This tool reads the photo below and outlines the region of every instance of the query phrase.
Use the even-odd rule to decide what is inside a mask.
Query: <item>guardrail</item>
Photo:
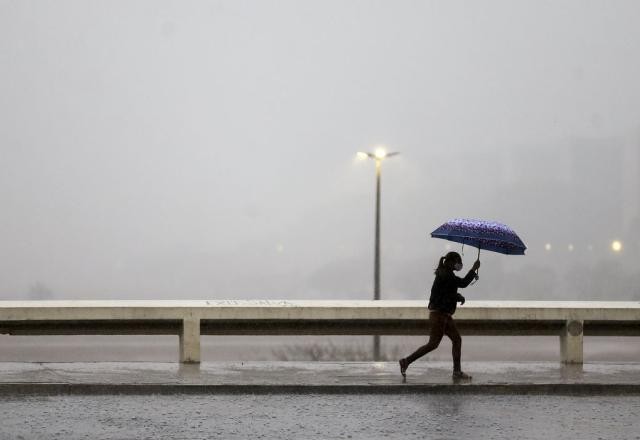
[[[0,334],[20,335],[107,334],[173,334],[179,336],[179,362],[192,363],[200,362],[200,335],[428,335],[428,312],[425,301],[333,301],[237,300],[177,301],[0,301]],[[583,336],[640,336],[640,302],[480,301],[468,301],[463,307],[459,307],[455,317],[457,325],[462,335],[559,335],[562,363],[583,363]]]

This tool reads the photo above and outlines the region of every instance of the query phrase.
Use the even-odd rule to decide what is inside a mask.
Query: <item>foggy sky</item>
[[[384,162],[382,184],[382,298],[424,299],[437,258],[446,251],[446,242],[428,238],[429,232],[453,217],[487,218],[510,224],[530,248],[524,257],[482,254],[481,281],[467,292],[467,298],[639,299],[640,157],[640,3],[631,1],[146,1],[0,1],[0,299],[36,298],[43,291],[55,298],[371,298],[373,272],[374,164],[355,160],[355,153],[382,144],[402,154]],[[621,254],[609,250],[613,239],[624,242]],[[470,268],[476,251],[468,248],[463,259]]]

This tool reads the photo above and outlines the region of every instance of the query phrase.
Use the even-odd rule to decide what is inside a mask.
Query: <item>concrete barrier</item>
[[[339,301],[239,300],[177,301],[0,301],[0,333],[18,335],[107,334],[179,334],[180,362],[195,363],[200,362],[200,335],[428,335],[428,312],[425,301]],[[640,336],[640,302],[481,301],[468,301],[454,316],[462,335],[559,335],[561,359],[564,363],[583,363],[583,339],[584,335],[613,336]]]

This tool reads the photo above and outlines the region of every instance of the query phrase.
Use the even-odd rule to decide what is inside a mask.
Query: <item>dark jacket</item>
[[[446,313],[453,315],[455,313],[457,302],[462,299],[462,295],[457,293],[457,289],[467,287],[474,278],[476,272],[471,269],[464,278],[457,277],[451,270],[441,270],[436,276],[433,283],[428,307],[429,309]]]

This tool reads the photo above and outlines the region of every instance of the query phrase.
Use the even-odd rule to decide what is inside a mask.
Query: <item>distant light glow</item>
[[[550,243],[546,243],[544,246],[544,247],[546,251],[550,251],[552,249],[552,245]]]
[[[364,152],[357,152],[357,158],[363,160],[367,159],[368,158],[368,154]]]
[[[573,244],[569,244],[568,247],[568,251],[571,252],[574,250],[574,246]]]
[[[276,249],[276,250],[278,253],[282,253],[284,250],[284,245],[282,244],[277,244]]]
[[[622,249],[622,243],[618,240],[614,240],[611,244],[611,249],[615,252],[620,252]]]

